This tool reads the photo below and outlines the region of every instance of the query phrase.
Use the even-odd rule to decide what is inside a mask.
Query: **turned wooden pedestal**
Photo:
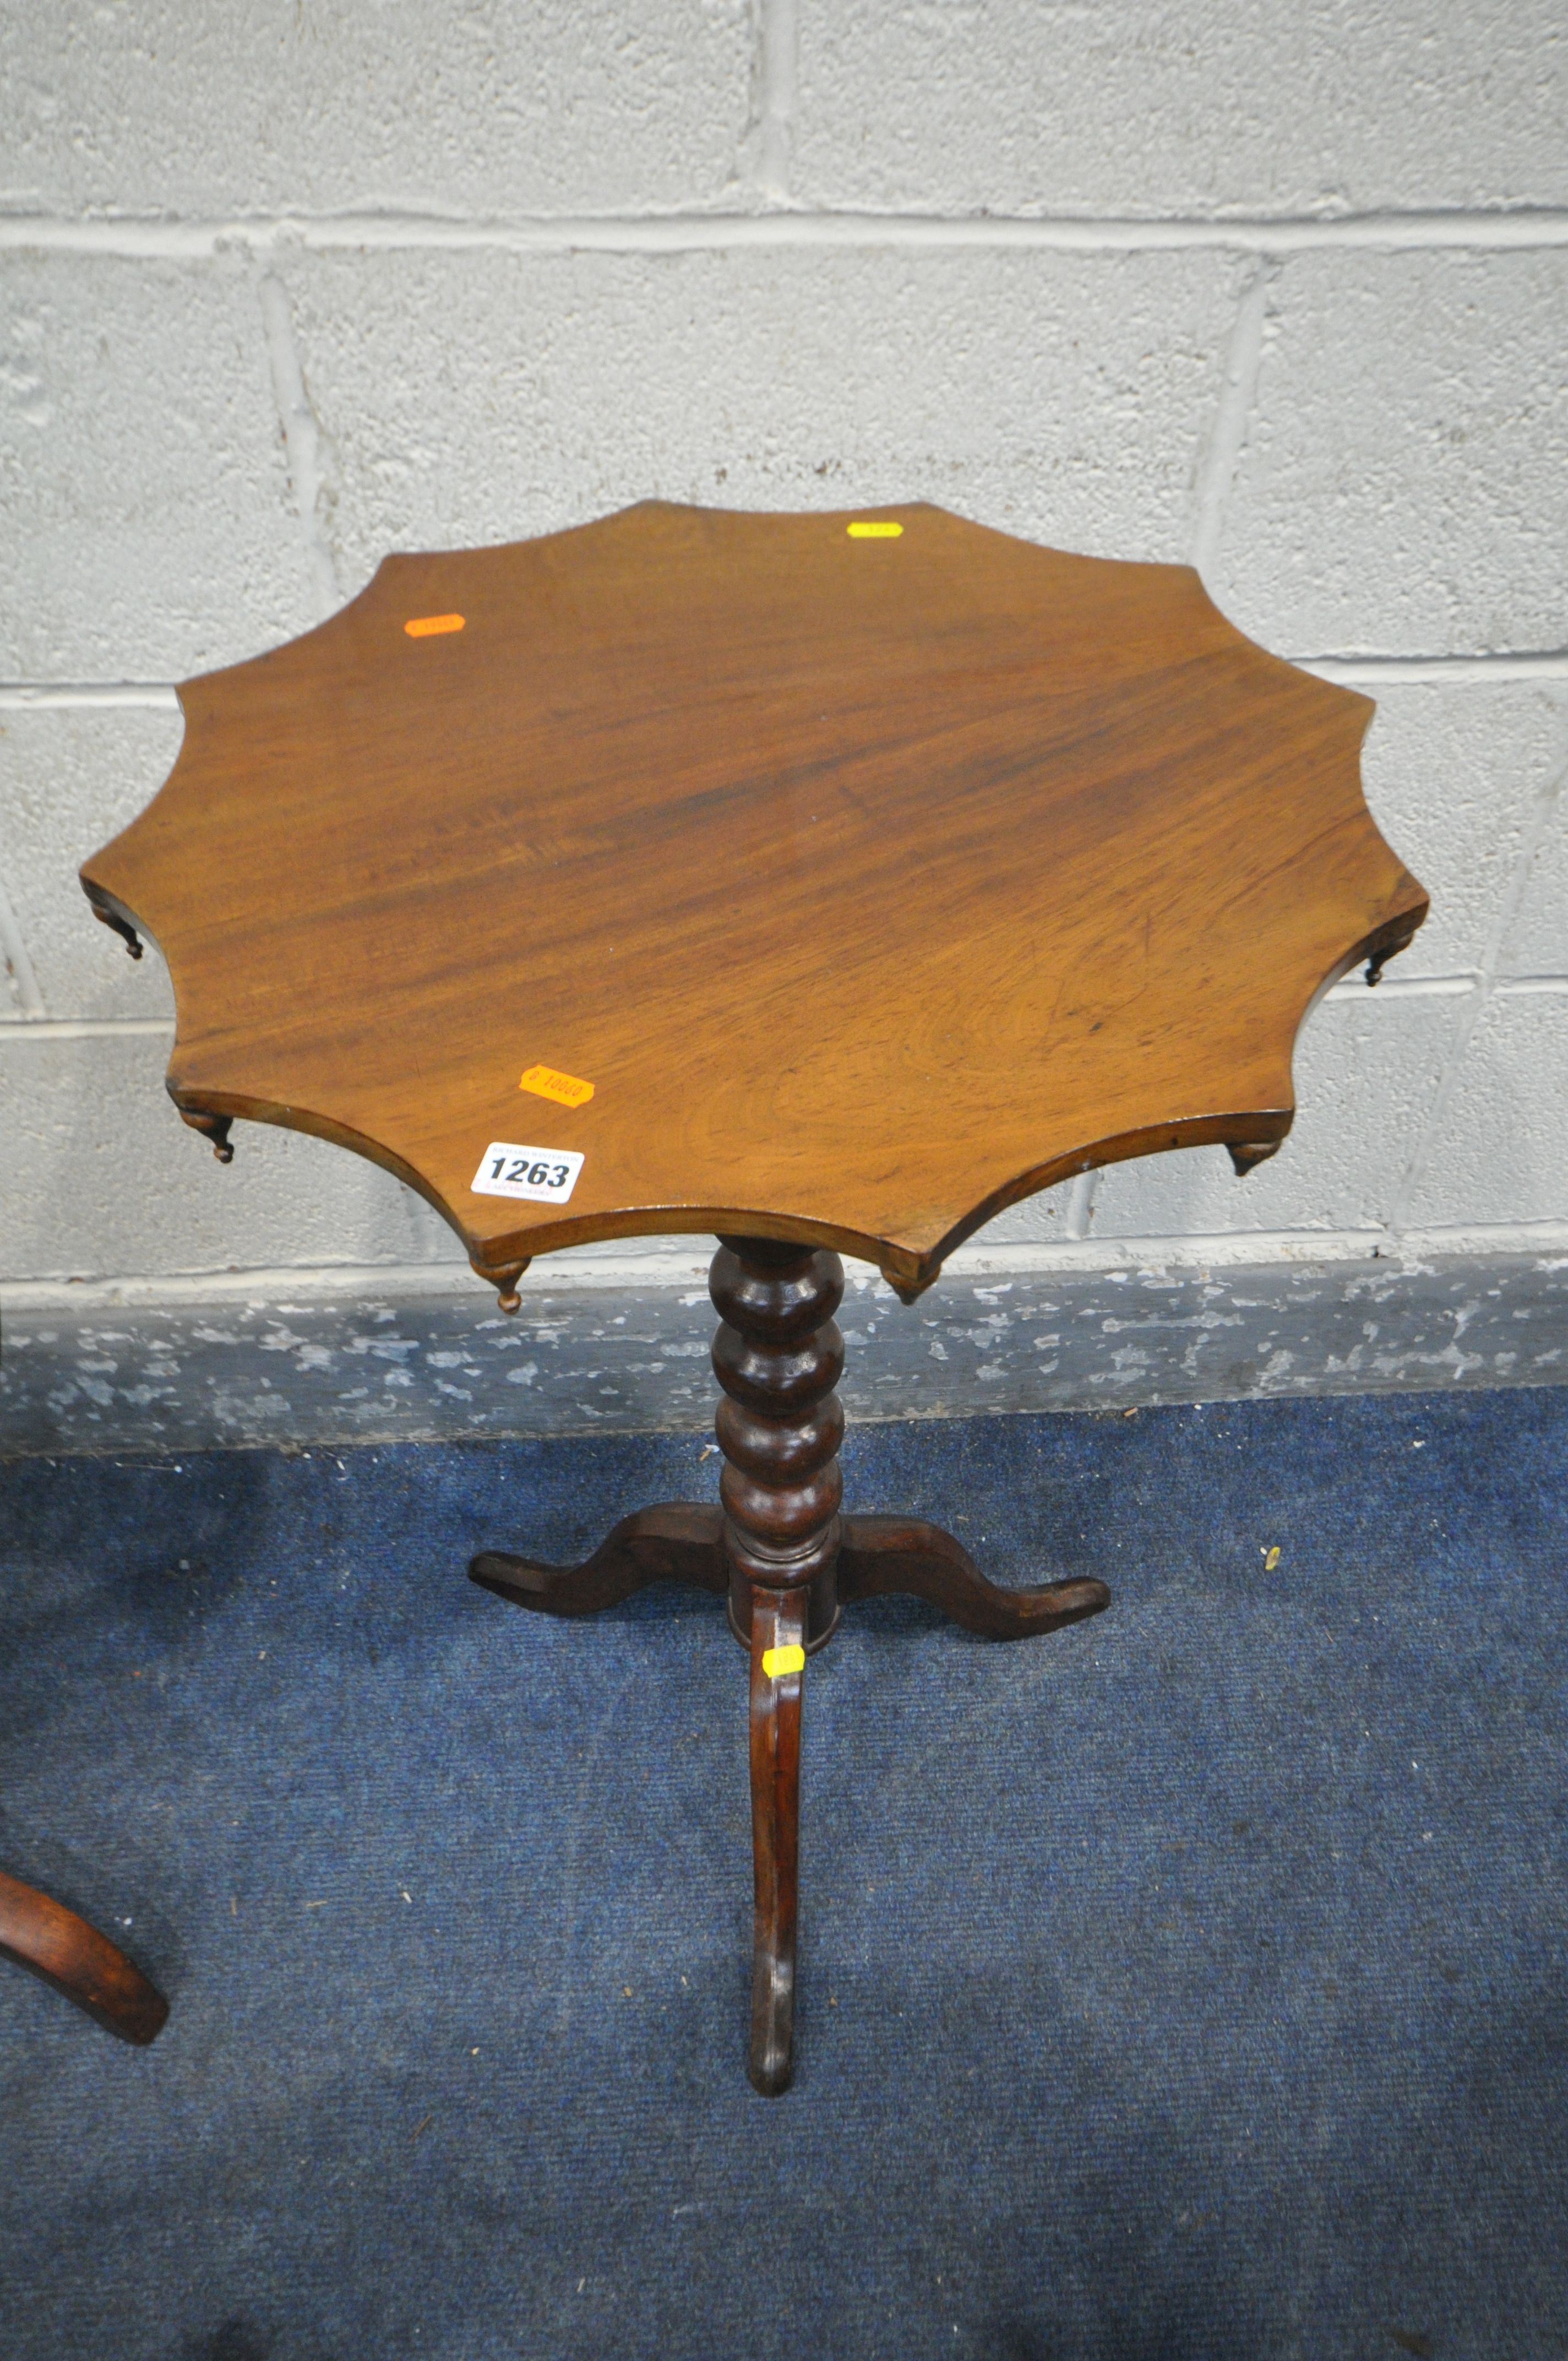
[[[751,1762],[755,1914],[750,2076],[759,2092],[778,2096],[790,2083],[797,1908],[800,1733],[806,1661],[833,1636],[844,1603],[879,1592],[920,1595],[972,1631],[1001,1640],[1036,1636],[1097,1613],[1110,1603],[1105,1584],[1087,1578],[1020,1591],[990,1584],[954,1537],[924,1521],[891,1516],[842,1517],[838,1454],[845,1422],[835,1390],[843,1365],[843,1342],[833,1316],[842,1297],[843,1269],[838,1255],[759,1238],[725,1237],[712,1261],[709,1290],[720,1318],[712,1360],[723,1394],[715,1428],[724,1455],[720,1506],[666,1502],[624,1518],[586,1564],[565,1569],[497,1552],[476,1557],[471,1578],[515,1605],[563,1617],[593,1613],[658,1580],[683,1582],[725,1595],[732,1630],[750,1653]]]

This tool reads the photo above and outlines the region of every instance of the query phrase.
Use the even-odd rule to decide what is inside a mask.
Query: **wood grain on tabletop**
[[[1357,758],[1372,705],[1259,651],[1218,614],[1191,569],[1068,556],[919,505],[849,514],[760,515],[647,503],[579,529],[494,549],[388,558],[366,591],[327,624],[265,656],[185,685],[186,742],[154,805],[82,872],[93,898],[152,933],[170,963],[179,1017],[169,1086],[183,1110],[282,1122],[361,1149],[420,1188],[489,1265],[595,1237],[674,1230],[775,1235],[867,1256],[912,1284],[1001,1206],[1090,1165],[1178,1144],[1277,1141],[1290,1124],[1292,1042],[1315,994],[1358,958],[1409,939],[1426,902],[1366,813]],[[583,1154],[569,1203],[532,1204],[472,1191],[489,1142]],[[519,1088],[538,1064],[593,1084],[576,1107]],[[903,530],[862,537],[848,528],[869,516]],[[409,621],[462,617],[415,636]]]

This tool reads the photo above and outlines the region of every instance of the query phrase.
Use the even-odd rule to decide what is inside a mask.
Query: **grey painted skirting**
[[[707,1358],[714,1315],[691,1288],[528,1291],[520,1315],[501,1316],[490,1298],[462,1283],[451,1292],[356,1292],[292,1303],[235,1301],[10,1313],[0,1351],[0,1455],[629,1431],[705,1429],[716,1398]],[[880,1418],[1136,1406],[1245,1397],[1546,1383],[1568,1380],[1568,1256],[1492,1256],[1192,1269],[1053,1272],[945,1279],[913,1308],[902,1307],[880,1282],[853,1279],[840,1316],[850,1351],[842,1394],[851,1417]]]

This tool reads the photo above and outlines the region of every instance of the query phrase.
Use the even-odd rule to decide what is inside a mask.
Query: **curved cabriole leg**
[[[128,2041],[143,2047],[155,2039],[169,2015],[169,2004],[123,1951],[78,1916],[47,1895],[0,1871],[0,1952],[31,1970],[108,2030]]]
[[[503,1553],[482,1553],[470,1563],[470,1579],[500,1598],[532,1609],[563,1618],[592,1614],[660,1580],[682,1583],[723,1594],[729,1587],[729,1563],[722,1543],[722,1512],[716,1509],[697,1504],[670,1503],[645,1508],[620,1521],[589,1559],[577,1566],[559,1567]]]
[[[791,2081],[797,1902],[799,1768],[802,1695],[806,1653],[805,1589],[777,1590],[755,1587],[751,1615],[750,1755],[754,1874],[754,1951],[749,2073],[754,2086],[763,2096],[781,2096]]]
[[[988,1581],[956,1538],[924,1521],[868,1514],[844,1520],[836,1585],[840,1601],[892,1592],[923,1597],[962,1627],[985,1637],[1009,1641],[1042,1634],[1103,1611],[1111,1600],[1106,1584],[1087,1576],[1029,1589],[1004,1588]]]
[[[749,2074],[756,2090],[771,2098],[786,2091],[791,2078],[797,1893],[799,1760],[802,1676],[808,1647],[821,1645],[836,1626],[841,1481],[837,1455],[844,1422],[834,1390],[842,1367],[843,1344],[832,1316],[842,1296],[843,1272],[838,1255],[761,1239],[726,1236],[711,1264],[710,1294],[722,1320],[713,1347],[714,1368],[725,1395],[715,1427],[726,1462],[720,1483],[733,1624],[751,1650],[751,1759],[755,1894],[753,1998]]]

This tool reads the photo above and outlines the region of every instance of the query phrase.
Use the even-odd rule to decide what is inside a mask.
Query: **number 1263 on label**
[[[570,1197],[584,1162],[584,1153],[498,1142],[488,1147],[471,1187],[474,1193],[550,1203],[565,1203]]]

